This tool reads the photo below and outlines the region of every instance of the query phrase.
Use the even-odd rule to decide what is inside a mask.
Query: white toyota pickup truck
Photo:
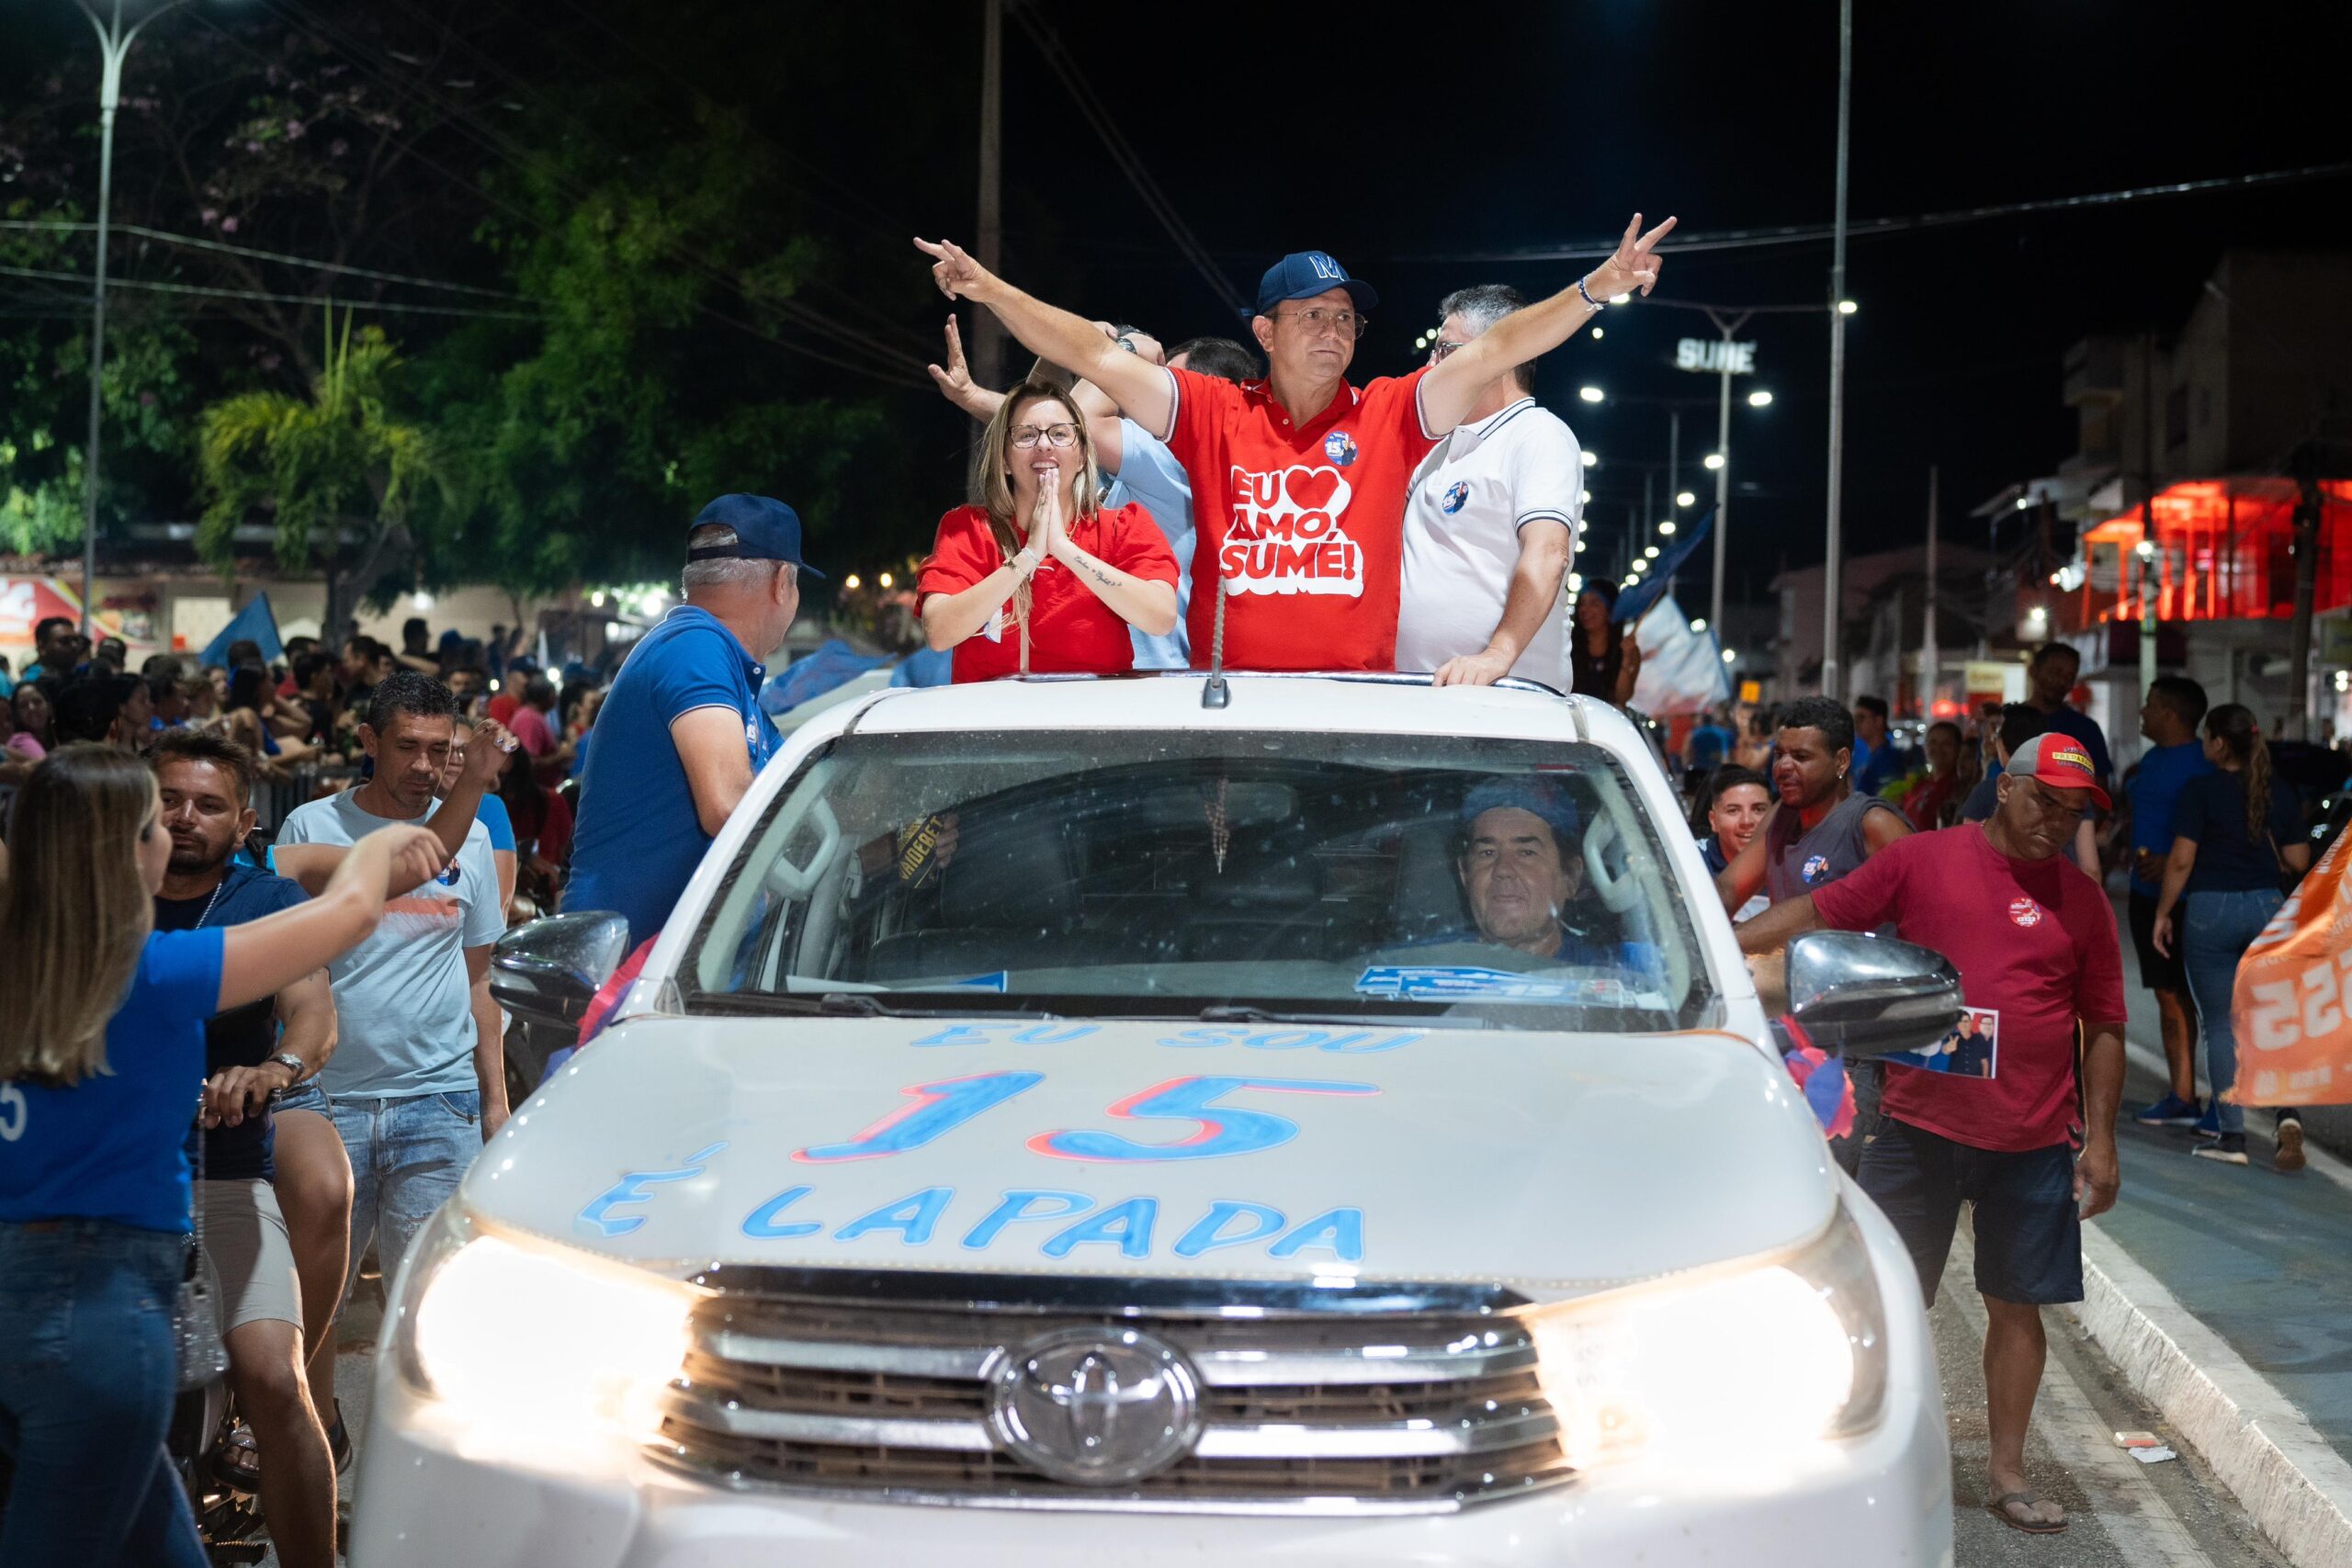
[[[399,1269],[360,1473],[351,1558],[361,1568],[402,1564],[1052,1568],[1166,1562],[1948,1565],[1952,1552],[1945,1420],[1920,1292],[1896,1235],[1837,1167],[1771,1043],[1765,1014],[1661,770],[1617,712],[1534,688],[1433,689],[1419,680],[1237,675],[1209,702],[1201,678],[1035,679],[844,702],[795,733],[721,834],[606,1028],[514,1115]],[[1926,1044],[1958,1014],[1957,976],[1931,953],[1826,932],[1794,944],[1789,991],[1815,1037],[1860,1055]],[[583,913],[524,927],[502,944],[496,983],[506,1006],[544,1025],[573,1021],[621,955],[616,919]]]

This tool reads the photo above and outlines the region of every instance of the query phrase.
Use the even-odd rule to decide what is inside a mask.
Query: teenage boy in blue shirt
[[[2134,1116],[2142,1124],[2196,1126],[2204,1109],[2196,1091],[2196,1019],[2177,947],[2169,956],[2156,949],[2153,934],[2165,860],[2174,841],[2177,804],[2188,780],[2214,771],[2197,736],[2209,704],[2201,684],[2185,676],[2165,674],[2153,681],[2141,710],[2141,731],[2150,743],[2130,784],[2132,852],[2128,913],[2142,980],[2155,994],[2170,1080],[2169,1092]]]

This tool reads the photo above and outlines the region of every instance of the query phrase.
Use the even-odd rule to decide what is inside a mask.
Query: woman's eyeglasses
[[[1014,427],[1010,434],[1011,443],[1014,447],[1025,450],[1035,448],[1041,440],[1053,448],[1065,449],[1076,445],[1077,434],[1074,425],[1068,423],[1060,423],[1041,428],[1026,426]]]

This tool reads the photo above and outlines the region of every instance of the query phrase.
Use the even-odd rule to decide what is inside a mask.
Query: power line
[[[503,144],[503,137],[424,89],[420,83],[405,82],[387,66],[379,53],[313,17],[288,14],[283,19],[345,55],[352,65],[387,84],[413,89],[419,99],[441,112],[451,128],[486,152],[519,168],[535,171],[561,187],[569,184],[560,175],[537,165],[527,154]],[[876,369],[873,362],[845,359],[808,344],[784,339],[702,301],[695,308],[714,320],[785,350],[841,369],[890,384],[920,380],[920,361],[905,355],[899,376]],[[491,193],[465,175],[438,161],[411,143],[403,152],[514,220],[549,234],[556,232],[550,223]],[[200,17],[232,46],[263,64],[273,63],[204,12]],[[687,267],[717,281],[727,281],[673,246],[667,248]]]
[[[1032,6],[1016,6],[1013,12],[1116,164],[1183,256],[1200,273],[1223,308],[1239,310],[1238,296],[1117,128],[1082,74],[1072,64],[1057,33]]]
[[[181,295],[295,304],[322,304],[346,306],[356,310],[414,314],[514,320],[540,320],[539,312],[493,310],[462,306],[418,305],[381,301],[348,301],[323,297],[108,276],[108,289],[129,288]],[[88,288],[96,282],[92,275],[0,265],[0,276],[77,283]]]
[[[528,296],[445,280],[388,272],[266,250],[115,221],[108,226],[116,233],[138,236],[160,243],[232,254],[289,265],[398,284],[461,292],[482,297],[530,303]],[[56,220],[0,220],[0,230],[91,232],[96,229],[96,223]]]
[[[2176,182],[2103,192],[1980,206],[1908,216],[1848,221],[1849,239],[1958,225],[2005,217],[2120,206],[2132,203],[2339,177],[2352,173],[2352,162],[2340,162],[2243,175]],[[1672,247],[1674,254],[1745,249],[1816,242],[1833,237],[1831,223],[1808,223],[1677,235]],[[1387,259],[1405,263],[1532,262],[1604,257],[1613,252],[1617,240],[1613,238],[1526,249],[1391,254]]]
[[[462,129],[472,130],[485,149],[518,166],[536,173],[579,200],[592,193],[518,140],[471,117],[463,107],[440,98],[420,81],[407,85]],[[844,347],[869,355],[884,365],[896,365],[904,379],[922,381],[923,360],[873,338],[798,301],[786,299],[765,301],[779,314]],[[387,55],[310,11],[302,0],[273,0],[281,12],[299,12],[308,22],[288,17],[321,39],[355,55],[364,51],[374,58],[362,66],[389,82],[396,77],[383,62]],[[741,278],[710,264],[675,242],[666,242],[663,248],[684,266],[749,299]],[[524,95],[546,102],[537,90],[466,39],[456,40],[488,68],[503,77]],[[589,124],[571,118],[582,136],[619,160],[626,155]],[[783,345],[783,341],[704,306],[714,317]],[[897,379],[843,361],[829,362],[887,380]],[[408,0],[400,1],[412,15],[421,15]]]

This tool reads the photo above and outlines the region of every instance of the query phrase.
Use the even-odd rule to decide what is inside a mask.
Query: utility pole
[[[1680,408],[1677,406],[1669,409],[1669,454],[1667,470],[1667,494],[1668,516],[1678,520],[1676,532],[1679,533],[1679,466]],[[1675,589],[1675,578],[1669,575],[1667,592],[1671,596]]]
[[[1719,637],[1724,635],[1725,546],[1730,465],[1728,440],[1733,378],[1731,364],[1733,339],[1753,312],[1729,316],[1710,308],[1706,313],[1722,336],[1723,356],[1719,375],[1718,438],[1716,446],[1715,491],[1713,528],[1713,580],[1711,596],[1710,624]]]
[[[1842,622],[1841,557],[1842,464],[1845,338],[1843,303],[1846,294],[1846,268],[1851,67],[1852,0],[1839,0],[1839,79],[1836,164],[1834,233],[1829,303],[1831,330],[1822,691],[1834,699],[1840,698],[1842,684],[1838,647]]]
[[[2297,447],[2290,468],[2299,489],[2292,526],[2296,570],[2289,654],[2290,710],[2286,727],[2290,739],[2306,739],[2310,734],[2312,650],[2323,501],[2318,480],[2319,447],[2317,439],[2308,439]]]
[[[1926,600],[1923,614],[1923,649],[1919,698],[1921,718],[1929,724],[1934,721],[1934,704],[1939,682],[1939,657],[1938,617],[1939,486],[1937,466],[1930,465],[1927,524]]]
[[[1001,77],[1003,0],[986,0],[978,152],[979,155],[977,237],[979,264],[992,274],[1001,268]],[[994,389],[1003,388],[1004,332],[994,313],[983,308],[975,314],[972,367],[978,384]]]

